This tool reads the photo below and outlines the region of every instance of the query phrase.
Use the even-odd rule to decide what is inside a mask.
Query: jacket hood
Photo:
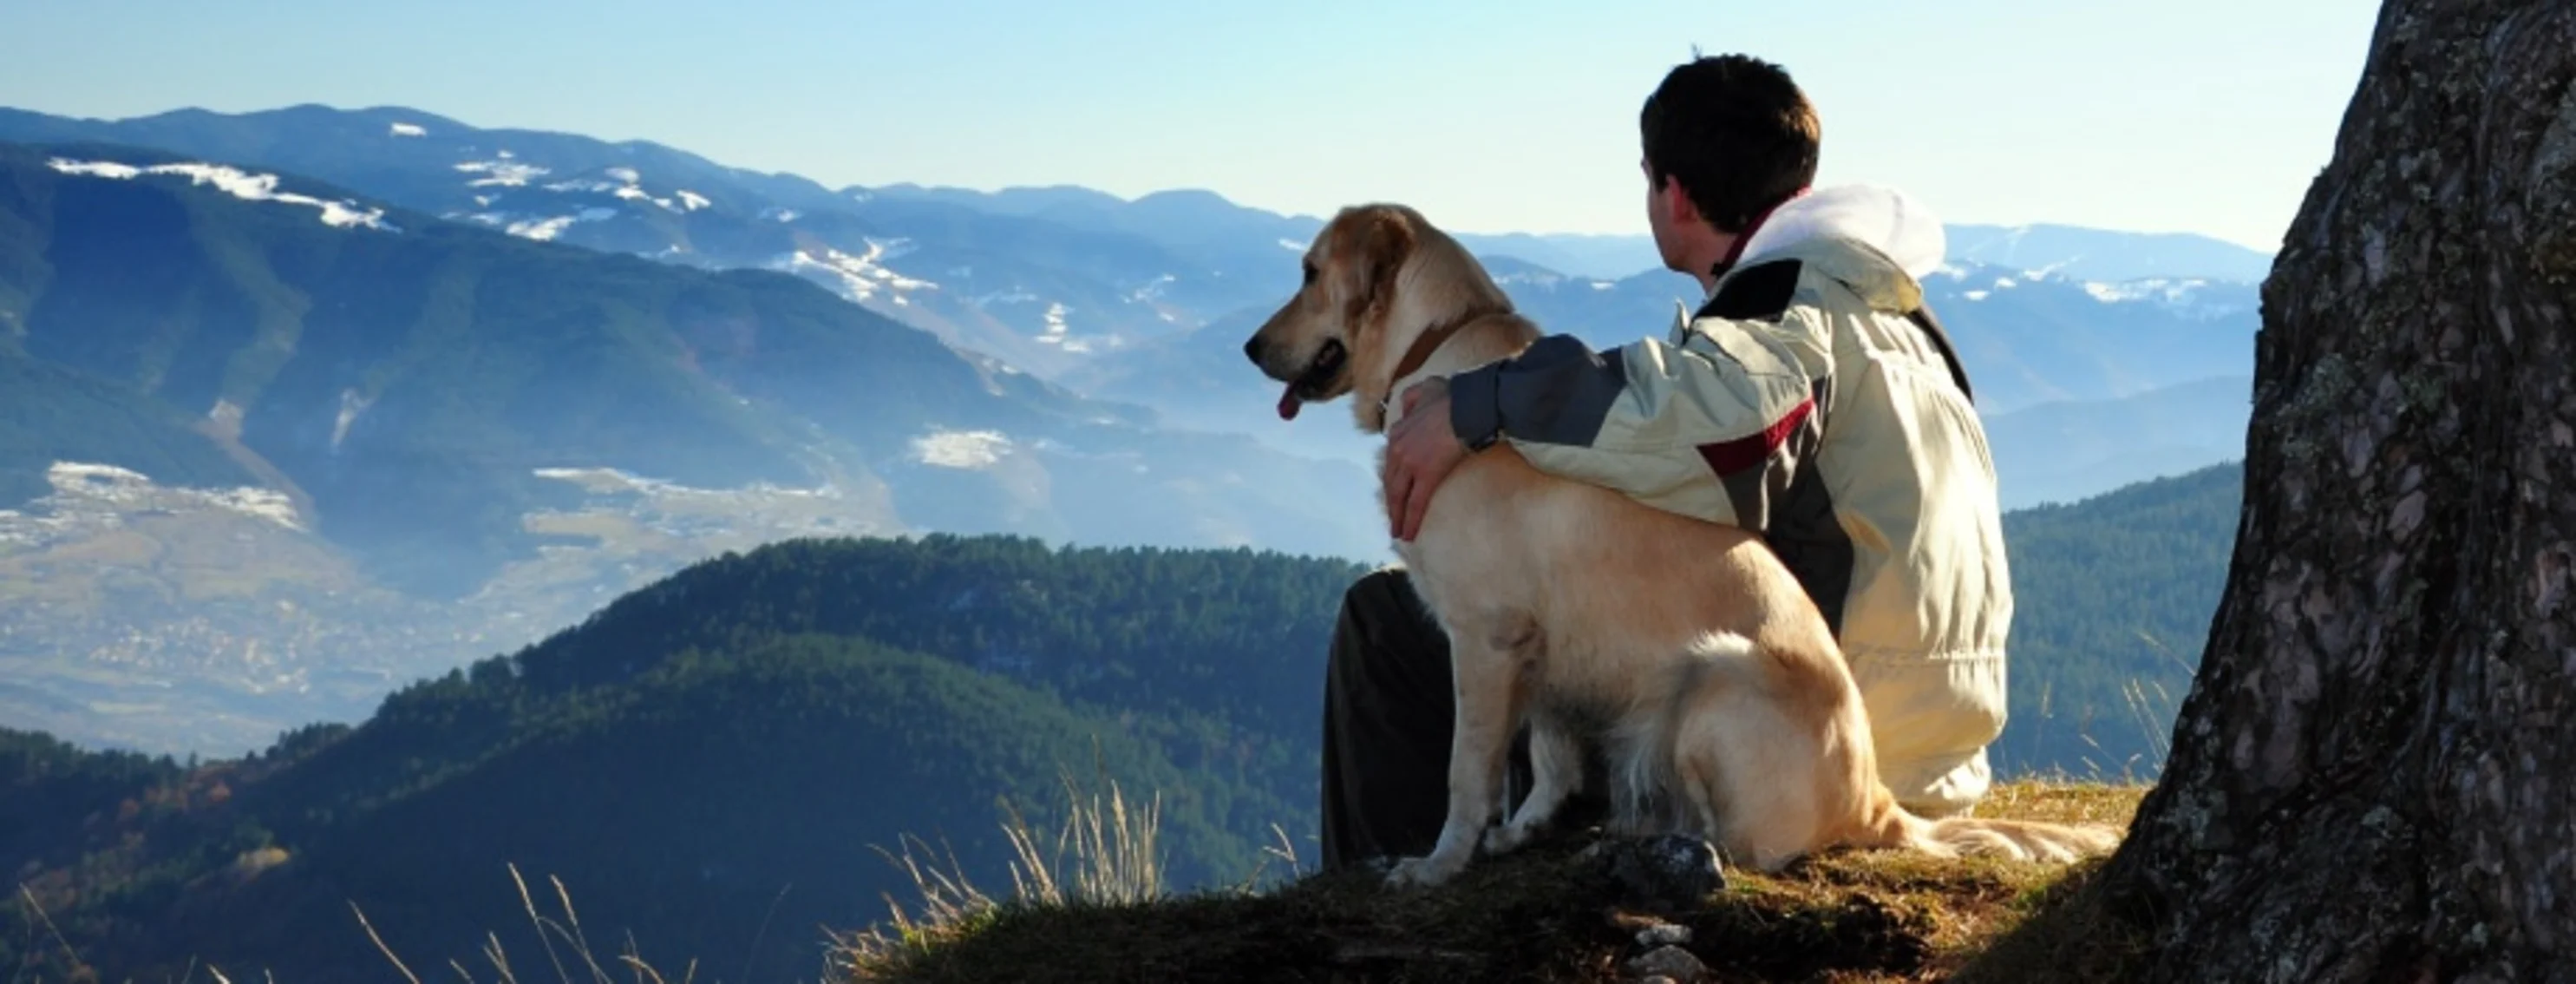
[[[1922,302],[1920,279],[1941,267],[1947,242],[1942,227],[1930,212],[1904,193],[1881,185],[1847,185],[1816,190],[1782,204],[1756,230],[1736,264],[1737,270],[1768,258],[1797,257],[1851,288],[1875,308],[1895,312],[1910,310]]]
[[[1884,186],[1853,184],[1818,189],[1782,204],[1755,232],[1738,263],[1744,264],[1814,239],[1839,238],[1861,242],[1886,255],[1911,277],[1918,280],[1936,270],[1943,263],[1947,240],[1936,216],[1905,192]]]

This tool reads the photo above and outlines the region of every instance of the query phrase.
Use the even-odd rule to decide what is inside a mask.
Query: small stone
[[[1625,968],[1633,974],[1649,977],[1659,976],[1681,984],[1703,980],[1707,972],[1706,966],[1693,954],[1678,946],[1666,945],[1625,962]]]
[[[1622,839],[1600,842],[1587,851],[1621,889],[1623,905],[1666,911],[1692,909],[1726,883],[1714,849],[1703,839],[1681,835],[1664,835],[1655,837]]]
[[[1639,946],[1648,948],[1689,944],[1693,936],[1690,927],[1669,923],[1657,923],[1641,930],[1635,935]]]

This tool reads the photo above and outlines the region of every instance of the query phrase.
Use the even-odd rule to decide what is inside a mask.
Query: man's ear
[[[1416,246],[1415,231],[1402,213],[1393,209],[1378,209],[1362,224],[1352,266],[1358,272],[1360,282],[1350,296],[1351,319],[1355,326],[1366,326],[1392,302],[1396,276]]]
[[[1667,174],[1657,193],[1665,197],[1666,210],[1677,223],[1685,224],[1706,222],[1704,217],[1677,175]]]

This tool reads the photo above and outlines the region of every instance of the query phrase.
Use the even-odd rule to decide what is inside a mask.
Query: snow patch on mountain
[[[1001,432],[992,430],[958,431],[940,429],[915,438],[910,443],[915,460],[932,466],[961,469],[977,469],[990,467],[1014,450],[1012,442]]]
[[[1973,288],[1961,291],[1960,296],[1970,302],[1986,301],[1998,291],[2045,286],[2078,288],[2097,302],[2110,305],[2151,304],[2173,314],[2193,320],[2205,321],[2241,315],[2254,308],[2255,296],[2250,284],[2204,278],[2149,278],[2116,281],[2078,280],[2061,273],[2064,263],[2000,273],[1996,267],[1970,267],[1952,263],[1941,266],[1924,280],[1948,280],[1963,286],[1974,284]]]
[[[630,184],[616,189],[613,193],[618,199],[648,201],[665,210],[674,212],[683,211],[669,198],[653,196],[638,186]]]
[[[2222,285],[2200,278],[2171,279],[2153,278],[2118,282],[2086,282],[2081,286],[2088,294],[2105,303],[2152,303],[2178,315],[2198,320],[2210,320],[2238,314],[2247,310],[2247,304],[2212,297]]]
[[[897,237],[886,239],[878,239],[871,237],[866,240],[870,245],[872,257],[879,262],[902,258],[917,251],[918,245],[908,237]]]
[[[524,187],[531,179],[551,173],[550,168],[518,162],[509,151],[500,151],[493,160],[459,162],[453,166],[458,172],[483,174],[487,176],[467,182],[469,187],[501,186],[506,187]]]
[[[1165,273],[1127,293],[1125,300],[1131,303],[1147,303],[1164,298],[1168,287],[1178,279],[1173,274]]]
[[[470,221],[503,229],[508,234],[538,241],[551,241],[575,223],[605,221],[619,217],[619,210],[603,207],[587,207],[568,215],[522,217],[514,213],[501,212],[449,213],[443,217]]]
[[[396,137],[423,137],[427,135],[426,129],[416,124],[396,122],[389,125],[389,135]]]
[[[332,451],[337,452],[342,444],[350,428],[371,404],[372,398],[362,396],[355,388],[344,388],[340,396],[339,407],[334,419],[334,426],[329,445]]]
[[[758,482],[731,488],[698,487],[641,475],[610,466],[536,468],[534,476],[572,486],[585,494],[580,507],[531,511],[522,519],[528,529],[596,538],[602,517],[616,517],[654,538],[703,544],[708,554],[731,546],[810,536],[884,535],[898,528],[895,518],[865,497],[852,497],[830,481],[811,487]],[[510,589],[505,581],[495,580],[478,597],[496,598]],[[561,554],[569,548],[548,546],[546,553]]]
[[[227,166],[198,163],[165,164],[142,167],[107,161],[76,161],[57,157],[49,160],[49,166],[60,173],[126,181],[145,175],[176,175],[188,177],[192,186],[208,185],[241,199],[315,207],[323,223],[336,227],[362,227],[397,233],[401,229],[384,221],[381,208],[360,208],[353,200],[327,201],[310,196],[278,191],[279,178],[272,174],[252,174]]]
[[[1040,344],[1056,346],[1067,352],[1076,353],[1087,353],[1093,349],[1092,340],[1071,337],[1066,319],[1069,309],[1060,302],[1051,302],[1044,314],[1044,325],[1041,335],[1035,340]]]
[[[826,499],[838,499],[845,497],[838,487],[828,483],[810,488],[777,485],[773,483],[759,482],[734,490],[703,488],[640,475],[612,467],[547,467],[534,469],[532,473],[535,477],[575,484],[594,494],[631,493],[667,497],[724,497],[752,493],[775,497]]]
[[[1153,312],[1160,321],[1167,324],[1181,324],[1182,320],[1168,301],[1168,288],[1178,280],[1174,274],[1164,273],[1139,286],[1127,291],[1123,297],[1125,303],[1144,306]]]
[[[1010,304],[1035,302],[1040,299],[1036,295],[1019,286],[1007,289],[974,296],[967,299],[969,304],[980,309],[996,304]],[[969,271],[960,270],[961,275]]]
[[[301,531],[307,529],[287,495],[263,487],[195,488],[161,486],[143,473],[112,465],[57,460],[48,469],[47,480],[54,492],[29,503],[26,511],[0,511],[0,542],[42,542],[61,529],[105,529],[123,525],[121,516],[142,510],[183,511],[198,508],[216,508],[276,524],[287,529]]]
[[[519,221],[510,223],[506,229],[509,234],[539,241],[551,241],[578,219],[573,216],[561,216],[535,221]]]
[[[588,193],[609,195],[621,200],[648,202],[667,211],[682,213],[705,207],[711,202],[693,192],[682,190],[672,197],[656,196],[642,187],[640,174],[632,168],[612,167],[601,172],[608,180],[574,178],[546,184],[544,190],[568,194]]]
[[[909,252],[910,246],[906,240],[878,240],[869,238],[865,255],[853,255],[828,246],[801,249],[771,261],[767,267],[826,280],[846,298],[858,303],[869,300],[881,291],[889,292],[891,301],[898,304],[910,303],[903,295],[909,292],[938,287],[935,283],[906,276],[884,266],[883,261]]]
[[[1502,285],[1524,284],[1542,287],[1547,287],[1563,282],[1566,278],[1562,275],[1551,272],[1531,270],[1518,270],[1493,277],[1497,284]]]
[[[1050,302],[1042,315],[1041,332],[1033,341],[1073,354],[1089,354],[1105,348],[1116,349],[1125,347],[1129,342],[1128,338],[1115,332],[1080,334],[1074,333],[1071,318],[1077,311],[1060,302]]]

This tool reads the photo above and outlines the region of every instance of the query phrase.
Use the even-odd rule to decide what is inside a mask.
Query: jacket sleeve
[[[1812,467],[1830,380],[1830,350],[1805,310],[1790,310],[1779,323],[1699,317],[1668,341],[1651,338],[1601,352],[1568,334],[1545,337],[1517,356],[1458,374],[1451,379],[1451,421],[1459,437],[1474,449],[1504,440],[1541,471],[1614,489],[1650,506],[1759,531],[1767,527],[1775,503],[1799,468]]]

